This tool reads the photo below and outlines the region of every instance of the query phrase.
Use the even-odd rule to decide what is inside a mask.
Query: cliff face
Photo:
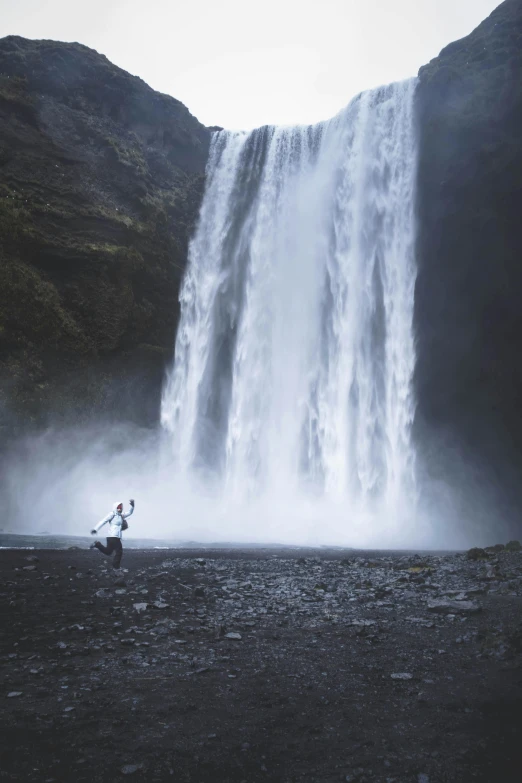
[[[418,194],[420,236],[418,248],[419,269],[415,308],[418,354],[416,381],[418,405],[417,432],[419,442],[433,444],[430,455],[431,471],[446,478],[454,467],[448,455],[456,452],[481,476],[486,469],[507,499],[520,497],[522,458],[522,226],[522,1],[507,0],[467,38],[453,43],[419,73],[418,114],[420,129],[420,160]]]
[[[179,101],[153,91],[145,83],[112,65],[105,57],[81,45],[29,40],[11,36],[0,40],[0,425],[41,423],[48,416],[109,415],[151,424],[158,415],[160,387],[166,359],[170,358],[178,313],[178,289],[187,254],[187,241],[200,206],[210,134]]]

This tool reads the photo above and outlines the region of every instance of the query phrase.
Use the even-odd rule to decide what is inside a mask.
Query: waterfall
[[[286,513],[305,514],[314,521],[314,540],[350,541],[357,528],[359,540],[392,540],[408,516],[413,520],[416,494],[415,453],[411,438],[414,404],[412,388],[415,354],[413,330],[416,145],[412,104],[417,83],[413,80],[362,93],[332,120],[310,127],[264,127],[248,133],[221,131],[213,135],[207,171],[207,184],[180,297],[181,311],[173,366],[164,387],[161,422],[171,436],[176,475],[199,491],[212,487],[224,516],[240,503],[245,531],[258,502],[264,501],[263,514],[283,504]],[[264,538],[252,522],[251,537]],[[271,530],[277,539],[280,521]]]

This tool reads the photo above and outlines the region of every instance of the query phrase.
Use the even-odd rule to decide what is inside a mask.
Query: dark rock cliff
[[[416,380],[418,407],[416,431],[420,444],[430,444],[429,463],[432,475],[460,480],[458,465],[465,465],[477,484],[488,476],[512,509],[522,494],[522,30],[522,0],[507,0],[468,37],[447,46],[436,59],[419,71],[418,103],[420,130],[418,277],[415,310],[418,353]]]
[[[210,134],[179,101],[151,90],[145,83],[111,64],[105,57],[82,45],[28,40],[11,36],[0,40],[0,431],[45,422],[46,418],[108,414],[149,424],[157,419],[162,375],[171,353],[178,313],[178,288],[186,260],[188,238],[197,215],[202,194]]]

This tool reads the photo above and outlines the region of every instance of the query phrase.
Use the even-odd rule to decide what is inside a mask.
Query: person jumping
[[[96,541],[90,546],[91,550],[95,548],[104,554],[110,556],[114,552],[113,568],[119,569],[123,553],[122,542],[122,531],[127,529],[128,525],[126,519],[132,515],[134,511],[134,499],[129,500],[130,508],[127,513],[123,513],[123,503],[119,502],[115,503],[112,511],[91,530],[91,534],[95,535],[104,525],[108,523],[109,527],[107,539],[107,546],[104,546],[100,541]]]

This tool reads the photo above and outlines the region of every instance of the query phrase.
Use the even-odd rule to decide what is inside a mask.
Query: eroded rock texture
[[[5,430],[15,423],[42,423],[46,417],[104,415],[127,418],[147,424],[157,419],[164,363],[172,352],[178,309],[179,282],[186,260],[188,238],[200,206],[210,134],[179,101],[151,90],[145,83],[111,64],[105,57],[82,45],[30,40],[12,36],[0,40],[0,417]]]
[[[436,59],[421,69],[418,102],[420,130],[420,163],[418,189],[419,223],[419,274],[416,291],[416,331],[419,349],[416,379],[418,405],[417,432],[421,444],[431,443],[430,468],[435,475],[452,478],[463,463],[471,469],[471,479],[478,488],[486,475],[505,500],[508,513],[519,494],[522,445],[522,364],[520,360],[522,345],[522,224],[520,218],[522,182],[522,1],[506,0],[471,35],[446,47]]]

